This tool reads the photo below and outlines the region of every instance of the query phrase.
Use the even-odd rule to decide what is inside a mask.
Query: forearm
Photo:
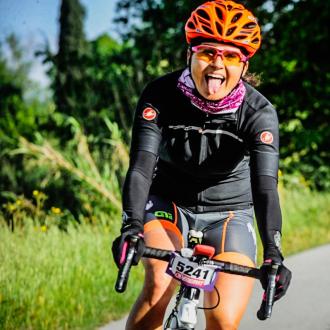
[[[128,171],[126,177],[123,190],[123,210],[128,218],[136,219],[142,222],[143,220],[145,208],[149,192],[156,163],[157,157],[155,154],[145,151],[139,151],[131,156],[130,166]]]
[[[252,179],[252,187],[254,206],[258,227],[264,250],[264,259],[283,259],[281,251],[281,247],[280,243],[281,239],[282,223],[282,219],[279,198],[277,188],[277,182],[276,178],[269,176],[257,176]]]

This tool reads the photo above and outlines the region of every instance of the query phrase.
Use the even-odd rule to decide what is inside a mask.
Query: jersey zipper
[[[199,165],[200,164],[205,160],[207,152],[207,138],[204,134],[204,130],[206,129],[206,121],[208,120],[209,116],[209,114],[206,114],[204,118],[204,122],[203,123],[201,133],[200,131],[201,136],[199,161]],[[202,190],[198,195],[198,200],[199,202],[203,202],[204,200],[204,194]],[[203,206],[198,206],[197,211],[198,212],[202,212],[204,208]]]

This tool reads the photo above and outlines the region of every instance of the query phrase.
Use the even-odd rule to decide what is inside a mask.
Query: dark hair
[[[258,87],[262,82],[261,74],[256,73],[252,73],[248,71],[247,71],[243,77],[242,76],[243,81],[244,81],[253,86],[254,87]]]

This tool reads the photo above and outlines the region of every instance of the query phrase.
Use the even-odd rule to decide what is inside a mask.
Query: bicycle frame
[[[194,329],[197,323],[197,306],[199,302],[200,293],[200,289],[187,287],[182,284],[176,297],[176,303],[173,309],[165,322],[164,327],[165,330],[182,329]]]

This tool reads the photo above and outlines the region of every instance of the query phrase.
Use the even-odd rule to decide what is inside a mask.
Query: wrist
[[[138,220],[139,219],[130,218],[126,216],[125,212],[124,211],[123,217],[123,221],[121,229],[121,233],[128,232],[128,231],[135,234],[143,233],[143,225],[142,221]]]
[[[273,248],[269,248],[264,250],[264,257],[263,255],[264,262],[269,262],[267,261],[271,260],[271,263],[283,264],[282,263],[284,259],[284,258],[281,252],[275,247]]]

